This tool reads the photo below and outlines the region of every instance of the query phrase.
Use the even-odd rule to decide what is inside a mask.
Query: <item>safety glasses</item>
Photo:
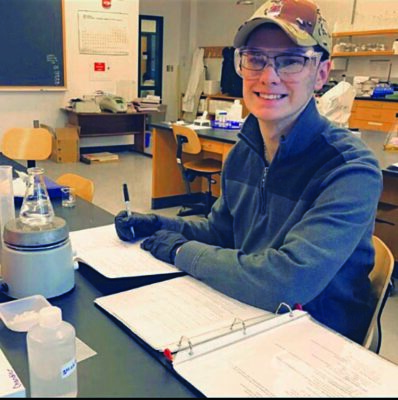
[[[263,70],[268,66],[272,66],[275,71],[280,78],[286,81],[292,80],[296,80],[306,67],[310,65],[316,65],[320,59],[322,54],[311,49],[304,52],[297,51],[297,49],[274,49],[271,51],[264,51],[263,49],[247,47],[236,48],[234,55],[235,68],[238,75],[245,79],[256,79],[261,75]]]

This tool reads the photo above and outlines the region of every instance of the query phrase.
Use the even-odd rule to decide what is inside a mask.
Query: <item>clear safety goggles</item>
[[[236,72],[244,79],[256,79],[261,75],[263,70],[271,65],[279,77],[284,80],[295,80],[302,71],[309,65],[316,65],[323,54],[310,49],[304,52],[297,49],[272,49],[272,51],[265,51],[264,49],[249,47],[242,47],[235,49],[234,58]]]

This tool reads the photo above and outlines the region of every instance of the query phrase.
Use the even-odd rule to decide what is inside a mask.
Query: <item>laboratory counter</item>
[[[195,392],[191,390],[157,360],[140,344],[133,338],[126,328],[114,321],[102,311],[94,305],[94,300],[104,294],[97,286],[95,282],[86,278],[82,268],[75,272],[75,286],[73,290],[61,296],[49,300],[52,305],[62,308],[63,319],[72,324],[76,331],[76,337],[98,354],[78,363],[78,397],[150,397],[154,398],[165,397],[195,397]],[[105,225],[113,223],[114,216],[106,211],[78,197],[74,208],[62,208],[60,199],[52,199],[56,216],[66,219],[70,231]],[[26,342],[26,333],[11,331],[0,321],[0,347],[25,387],[29,397],[29,378]],[[4,165],[11,165],[20,170],[25,170],[22,166],[0,155],[0,163]],[[3,294],[0,294],[0,303],[12,300]],[[108,280],[109,289],[113,288],[114,284],[112,280]]]
[[[185,186],[181,176],[181,172],[176,161],[176,145],[174,137],[172,133],[172,128],[170,123],[163,122],[150,125],[153,134],[152,143],[152,163],[153,167],[152,172],[152,208],[155,209],[177,206],[183,203],[186,196]],[[187,160],[209,157],[217,159],[224,162],[230,150],[238,139],[239,130],[209,129],[196,129],[202,145],[202,152],[198,155],[188,155],[183,158]],[[191,184],[191,192],[204,192],[206,187],[206,182],[198,179]],[[213,176],[216,182],[213,186],[213,192],[217,197],[220,192],[220,187],[219,176]]]

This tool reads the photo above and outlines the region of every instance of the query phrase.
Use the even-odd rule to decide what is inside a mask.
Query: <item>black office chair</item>
[[[205,158],[188,161],[183,161],[182,157],[184,153],[197,155],[201,153],[202,149],[201,143],[197,134],[194,130],[188,127],[179,125],[172,125],[173,133],[177,143],[176,159],[181,171],[184,182],[189,199],[189,202],[183,204],[177,215],[182,216],[201,214],[208,215],[213,204],[212,189],[212,184],[216,183],[213,176],[221,174],[222,165],[221,161],[210,158]],[[195,202],[195,198],[192,192],[190,183],[194,181],[198,176],[207,179],[208,186],[208,190],[205,195],[204,203],[199,203]]]

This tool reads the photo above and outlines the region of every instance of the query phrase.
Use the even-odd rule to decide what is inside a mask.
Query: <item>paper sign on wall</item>
[[[96,61],[94,61],[90,66],[90,80],[93,81],[107,81],[111,80],[110,73],[110,65],[108,61],[100,60]]]

